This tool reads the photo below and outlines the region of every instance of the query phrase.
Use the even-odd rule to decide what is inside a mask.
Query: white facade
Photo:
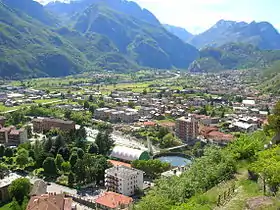
[[[143,171],[142,171],[124,166],[117,166],[107,169],[105,172],[105,187],[110,191],[116,192],[124,195],[129,196],[134,195],[136,190],[138,189],[142,190],[143,188]]]

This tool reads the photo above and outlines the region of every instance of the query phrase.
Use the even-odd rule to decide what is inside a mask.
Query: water
[[[190,164],[191,162],[192,161],[188,159],[183,157],[177,156],[163,156],[156,158],[160,160],[163,162],[167,162],[171,164],[171,166],[177,167],[180,166],[185,166]]]

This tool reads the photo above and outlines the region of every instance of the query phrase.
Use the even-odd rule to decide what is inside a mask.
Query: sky
[[[141,7],[149,10],[163,23],[182,27],[191,33],[198,34],[208,29],[218,21],[222,19],[229,20],[250,22],[253,21],[267,21],[273,24],[280,32],[280,14],[279,10],[280,6],[280,0],[130,0],[138,3]],[[52,0],[37,0],[45,3]]]
[[[229,20],[250,22],[254,21],[267,21],[271,23],[280,31],[280,0],[133,0],[143,7],[149,10],[163,23],[182,27],[194,34],[201,33],[209,28],[221,19]]]

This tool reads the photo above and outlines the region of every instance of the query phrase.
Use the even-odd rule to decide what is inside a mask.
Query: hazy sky
[[[279,30],[280,28],[280,0],[133,0],[143,7],[148,9],[154,13],[161,22],[186,28],[189,32],[198,33],[203,31],[211,26],[221,19],[250,22],[254,20],[259,21],[267,21],[271,23]]]
[[[267,21],[271,23],[280,31],[280,0],[131,0],[138,3],[140,6],[149,10],[163,23],[165,23],[186,28],[189,32],[196,33],[202,32],[214,24],[221,19],[250,22],[254,20],[257,21]],[[50,0],[36,0],[43,2],[52,1]]]

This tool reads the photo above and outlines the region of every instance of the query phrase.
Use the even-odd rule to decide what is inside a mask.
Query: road
[[[116,145],[124,146],[137,149],[143,150],[147,150],[147,148],[142,142],[142,141],[128,135],[123,135],[121,132],[117,131],[113,131],[112,135],[111,135],[113,140],[114,140]],[[88,135],[88,139],[86,140],[93,142],[95,141],[95,138],[98,133],[98,130],[89,128],[87,126],[86,130]],[[156,152],[160,151],[157,148],[153,147],[153,151]]]
[[[47,187],[47,192],[52,192],[52,193],[56,192],[57,193],[61,193],[65,192],[73,195],[77,195],[77,191],[76,189],[72,189],[68,187],[61,185],[55,184],[57,183],[50,182],[48,186]],[[33,185],[36,180],[43,180],[38,178],[34,177],[36,178],[28,176],[25,178],[28,178]]]

